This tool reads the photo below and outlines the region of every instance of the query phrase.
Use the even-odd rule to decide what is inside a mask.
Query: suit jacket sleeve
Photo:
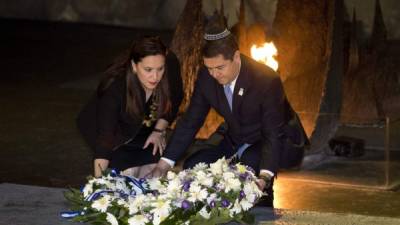
[[[100,96],[98,101],[97,108],[96,122],[97,126],[97,136],[96,141],[94,158],[110,159],[112,150],[116,143],[116,135],[118,127],[118,119],[119,113],[121,106],[121,91],[118,86],[118,82],[114,81],[105,91],[102,96]]]
[[[262,105],[262,135],[265,142],[265,146],[262,151],[262,158],[261,162],[260,169],[266,169],[274,173],[278,172],[279,166],[280,152],[283,146],[282,141],[284,134],[283,130],[285,122],[284,105],[285,96],[283,87],[281,81],[279,77],[275,77],[270,83],[269,88],[267,88],[264,94],[264,99]]]
[[[189,106],[187,110],[183,116],[178,122],[175,130],[168,144],[164,154],[164,157],[175,161],[179,160],[182,155],[189,147],[193,141],[196,134],[202,125],[210,109],[210,105],[204,96],[204,89],[205,84],[204,79],[206,74],[199,73],[198,79],[197,79],[192,97]]]

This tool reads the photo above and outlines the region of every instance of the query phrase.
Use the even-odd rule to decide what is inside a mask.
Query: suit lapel
[[[247,69],[246,61],[245,61],[244,57],[241,57],[241,67],[239,75],[237,80],[235,86],[233,94],[233,102],[232,106],[233,110],[232,109],[234,116],[238,116],[239,109],[248,90],[250,82],[249,81],[249,75]]]

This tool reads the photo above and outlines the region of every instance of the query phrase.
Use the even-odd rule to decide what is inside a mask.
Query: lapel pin
[[[242,96],[244,92],[244,89],[242,88],[240,88],[238,94],[240,96]]]

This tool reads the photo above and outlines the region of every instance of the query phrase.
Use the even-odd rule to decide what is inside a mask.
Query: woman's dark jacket
[[[142,126],[142,119],[133,119],[126,111],[126,76],[118,76],[113,82],[105,91],[101,98],[96,94],[92,97],[79,114],[77,120],[78,127],[88,145],[95,150],[94,158],[99,158],[110,159],[112,151],[122,145],[128,142],[134,138]],[[180,71],[180,65],[175,53],[169,52],[166,59],[166,73],[169,83],[170,95],[172,107],[170,113],[161,117],[170,123],[173,122],[176,116],[183,98],[183,86]],[[144,90],[141,91],[143,103],[145,98]]]

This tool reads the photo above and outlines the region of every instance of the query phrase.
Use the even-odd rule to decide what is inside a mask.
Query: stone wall
[[[173,29],[177,22],[187,0],[2,0],[0,3],[0,17],[7,18],[34,19],[42,20],[80,22],[118,25],[125,26],[167,29]],[[271,25],[275,16],[276,5],[279,0],[246,0],[246,23],[249,24],[261,20]],[[400,38],[400,7],[398,7],[398,0],[381,0],[382,9],[385,22],[387,26],[389,39]],[[356,9],[359,20],[362,21],[366,33],[370,34],[372,26],[375,0],[344,0],[350,15],[354,7]],[[225,14],[228,18],[228,25],[231,26],[237,22],[237,14],[240,4],[240,0],[224,0]],[[220,7],[220,0],[203,0],[203,8],[206,14],[211,14],[215,9]]]
[[[4,0],[0,2],[0,17],[7,18],[30,19],[40,20],[59,21],[78,22],[100,24],[135,27],[165,29],[173,29],[186,1],[184,0],[148,0],[144,1],[124,0]]]
[[[312,151],[317,152],[321,151],[327,141],[334,135],[341,106],[341,83],[343,71],[342,21],[343,15],[343,9],[342,0],[331,1],[329,0],[297,0],[295,4],[289,0],[280,0],[278,4],[276,17],[274,23],[274,28],[280,35],[274,40],[279,52],[278,57],[280,74],[284,84],[286,94],[294,110],[298,112],[307,134],[311,139],[312,147]]]

